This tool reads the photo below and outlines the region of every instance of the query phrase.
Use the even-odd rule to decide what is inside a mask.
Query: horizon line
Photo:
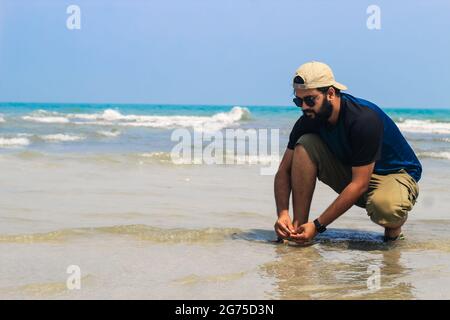
[[[131,103],[117,102],[51,102],[47,101],[45,102],[41,102],[7,101],[0,101],[0,105],[3,104],[44,104],[77,105],[140,105],[144,105],[153,106],[157,105],[176,106],[183,106],[218,107],[271,107],[284,108],[295,107],[290,105],[268,105],[246,104],[200,104],[190,103],[186,104],[177,103],[179,104],[169,103],[147,103],[135,102]],[[407,107],[403,106],[399,107],[381,107],[376,105],[382,109],[407,109],[430,110],[449,110],[450,112],[450,107]]]

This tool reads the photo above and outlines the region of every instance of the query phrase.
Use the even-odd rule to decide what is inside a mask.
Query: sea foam
[[[108,137],[116,137],[120,135],[122,133],[119,131],[111,131],[101,130],[96,132],[99,136]]]
[[[429,120],[421,120],[407,119],[402,122],[396,123],[400,130],[406,132],[424,133],[437,134],[450,134],[450,122],[436,122]]]
[[[47,141],[58,142],[59,142],[80,141],[85,139],[86,138],[82,136],[63,134],[48,134],[50,135],[45,135],[39,136],[39,138]]]
[[[22,119],[28,121],[43,123],[69,123],[69,119],[65,118],[66,117],[44,116],[23,116]]]
[[[30,143],[29,139],[25,138],[8,138],[0,137],[0,147],[17,147],[26,146],[30,144]]]
[[[417,154],[419,158],[430,158],[441,159],[445,159],[450,160],[450,152],[446,151],[438,152],[426,151],[428,152],[420,152]]]
[[[197,116],[175,115],[166,116],[146,115],[125,115],[116,110],[111,109],[107,109],[100,113],[89,114],[75,113],[64,114],[55,112],[51,112],[43,110],[39,110],[29,115],[21,117],[23,120],[44,123],[70,123],[78,125],[118,126],[131,127],[143,127],[169,129],[184,127],[187,128],[193,128],[199,131],[218,131],[224,128],[238,125],[239,122],[250,118],[250,111],[246,108],[235,106],[230,111],[217,113],[211,116]],[[107,136],[115,136],[111,133],[105,134],[105,130],[97,133]]]

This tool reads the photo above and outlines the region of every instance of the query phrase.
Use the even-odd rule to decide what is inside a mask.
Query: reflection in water
[[[382,243],[381,234],[354,230],[332,230],[317,237],[313,244],[308,246],[301,246],[290,243],[276,245],[275,250],[279,260],[264,265],[263,270],[268,274],[276,279],[277,290],[271,297],[279,299],[413,299],[412,285],[404,280],[410,271],[402,262],[401,245]],[[371,272],[372,268],[379,270],[380,278],[378,289],[369,288],[368,284],[376,284],[375,278],[378,274]]]

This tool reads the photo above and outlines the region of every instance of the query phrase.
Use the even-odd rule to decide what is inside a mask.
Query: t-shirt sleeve
[[[351,162],[351,166],[361,166],[369,164],[378,160],[381,158],[381,152],[383,137],[383,122],[375,111],[363,115],[354,121],[350,131],[350,142],[352,151]]]
[[[318,128],[314,121],[314,120],[308,118],[304,115],[303,114],[297,121],[294,125],[289,137],[289,141],[287,147],[287,148],[292,150],[296,148],[295,147],[299,138],[304,134],[309,133],[316,133],[318,132],[317,128]]]

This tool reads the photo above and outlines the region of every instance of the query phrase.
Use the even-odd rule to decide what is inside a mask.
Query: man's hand
[[[291,219],[289,215],[289,213],[281,213],[274,226],[276,234],[281,238],[283,239],[287,239],[291,237],[291,234],[295,233],[295,230],[292,224]]]
[[[300,243],[312,240],[318,233],[315,226],[313,222],[308,222],[296,228],[296,232],[291,234],[290,237],[293,240]]]

